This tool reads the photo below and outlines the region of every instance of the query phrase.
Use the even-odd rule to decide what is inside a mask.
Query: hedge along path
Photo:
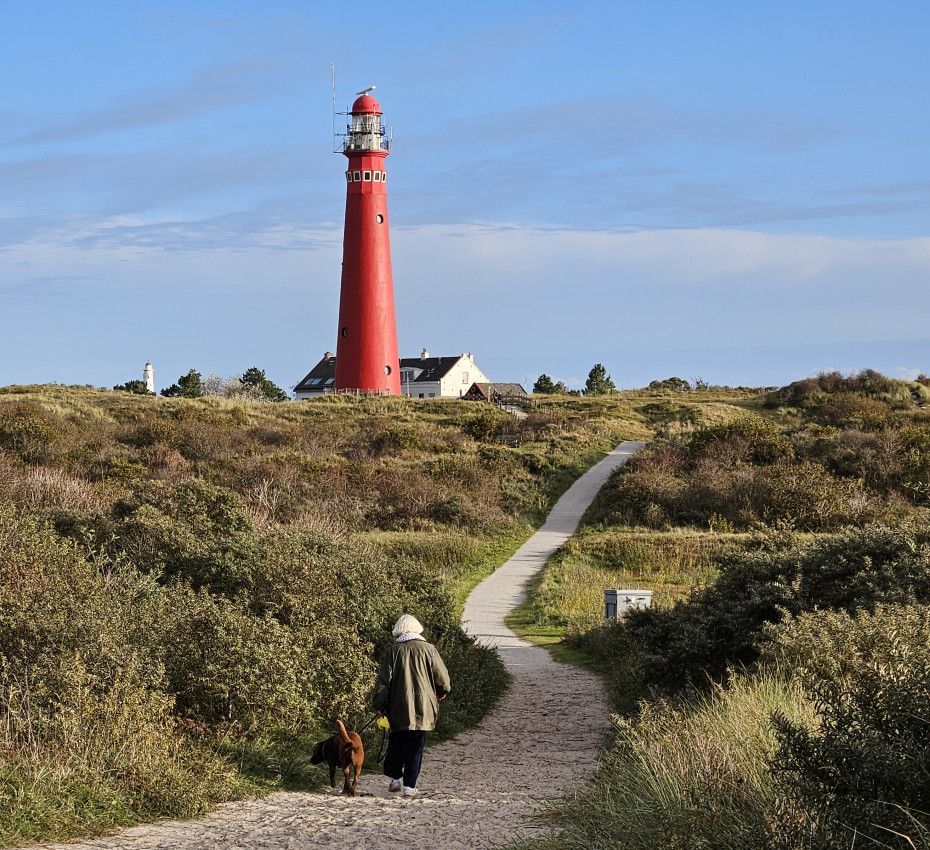
[[[609,707],[600,681],[593,673],[555,662],[546,650],[523,642],[505,624],[505,617],[525,599],[526,584],[575,531],[581,517],[611,473],[645,444],[631,441],[622,443],[577,480],[554,506],[545,523],[508,561],[476,587],[466,601],[462,619],[466,632],[499,650],[514,681],[503,698],[478,727],[427,751],[417,799],[409,800],[388,792],[384,776],[364,774],[354,799],[329,792],[279,792],[260,798],[224,804],[202,820],[166,821],[129,828],[107,838],[55,846],[59,848],[123,848],[141,850],[236,848],[240,850],[271,850],[328,847],[388,850],[400,846],[413,850],[426,850],[488,847],[540,834],[546,829],[531,817],[546,798],[571,793],[591,777],[609,726]]]

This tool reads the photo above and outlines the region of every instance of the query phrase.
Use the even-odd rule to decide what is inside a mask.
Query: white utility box
[[[621,619],[627,611],[633,608],[650,608],[653,592],[649,590],[639,589],[604,589],[604,611],[605,619],[610,620]]]

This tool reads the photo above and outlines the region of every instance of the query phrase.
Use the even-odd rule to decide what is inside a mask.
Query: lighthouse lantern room
[[[385,133],[380,106],[368,89],[358,95],[351,109],[351,122],[348,127],[342,150],[348,161],[346,173],[347,191],[335,382],[336,391],[400,395],[400,380],[390,250],[386,187],[387,181],[386,161],[390,145]]]

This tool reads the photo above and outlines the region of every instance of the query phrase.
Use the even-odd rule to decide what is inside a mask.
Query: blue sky
[[[358,6],[301,2],[0,2],[0,384],[48,381],[109,385],[137,376],[149,357],[163,386],[191,367],[228,375],[259,364],[281,385],[292,386],[335,341],[344,187],[341,158],[331,153],[330,63],[336,62],[339,108],[371,82],[394,129],[390,200],[400,343],[403,353],[471,351],[492,378],[528,381],[544,371],[577,385],[594,362],[603,362],[622,387],[673,374],[735,384],[778,384],[821,369],[875,367],[897,376],[930,369],[930,111],[926,107],[930,70],[930,4],[923,2],[554,2],[380,5],[366,20]]]

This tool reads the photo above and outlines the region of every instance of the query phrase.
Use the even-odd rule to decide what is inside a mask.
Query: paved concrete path
[[[642,447],[643,443],[625,442],[577,480],[556,504],[545,523],[503,566],[477,586],[465,603],[463,627],[482,642],[497,647],[514,679],[502,701],[478,727],[426,752],[418,798],[409,801],[388,793],[384,777],[364,775],[354,800],[329,793],[276,793],[266,797],[226,804],[201,820],[140,825],[103,839],[58,848],[129,848],[133,850],[203,850],[217,848],[252,850],[328,848],[442,850],[489,847],[535,834],[542,828],[529,817],[544,798],[569,793],[590,778],[608,727],[609,707],[597,676],[577,668],[555,663],[546,650],[525,643],[506,627],[504,618],[525,599],[525,585],[574,532],[581,517],[610,473]]]

